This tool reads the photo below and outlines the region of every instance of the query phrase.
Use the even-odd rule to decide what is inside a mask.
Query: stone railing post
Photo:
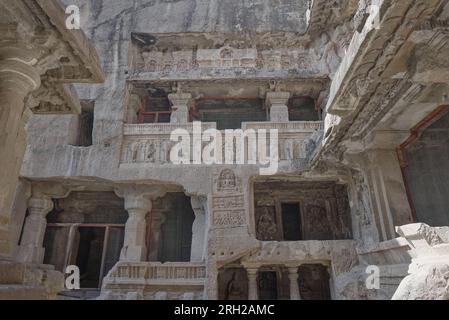
[[[289,112],[287,104],[290,97],[290,92],[268,92],[266,97],[267,105],[269,106],[270,122],[289,122]]]
[[[173,105],[172,107],[173,113],[172,111],[170,122],[173,123],[185,123],[189,122],[189,105],[188,107],[189,102],[192,98],[192,95],[188,93],[175,93],[173,94],[169,94],[168,97],[170,101]]]

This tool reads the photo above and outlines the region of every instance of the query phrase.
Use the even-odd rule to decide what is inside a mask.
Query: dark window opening
[[[258,275],[257,281],[258,287],[258,294],[259,300],[290,300],[290,283],[288,275],[288,271],[286,268],[279,266],[265,266],[259,270]]]
[[[95,288],[99,287],[99,281],[103,249],[103,245],[105,230],[101,228],[79,228],[79,245],[76,263],[80,270],[80,280],[81,288]]]
[[[259,300],[278,300],[278,285],[277,276],[276,272],[272,271],[267,271],[263,272],[258,272],[258,288]]]
[[[289,121],[320,121],[320,112],[316,108],[315,104],[315,100],[309,97],[292,97],[289,101],[288,105],[289,109]]]
[[[300,207],[299,203],[282,203],[281,206],[282,217],[283,233],[283,241],[297,241],[302,240],[301,227],[301,222]]]
[[[161,228],[161,238],[159,244],[159,254],[158,261],[165,262],[186,262],[190,261],[192,237],[192,227],[195,217],[190,201],[189,197],[182,195],[182,197],[177,197],[176,203],[173,203],[173,210],[168,211],[165,215],[166,219]]]
[[[212,98],[208,99],[204,99],[197,101],[196,106],[195,120],[199,120],[203,122],[216,122],[218,130],[231,129],[240,129],[243,122],[256,122],[267,121],[267,113],[263,106],[263,100],[256,98],[226,99],[222,98]]]
[[[92,138],[94,122],[94,102],[82,102],[82,111],[79,117],[79,122],[78,141],[77,146],[87,147],[92,145]]]
[[[66,198],[54,200],[54,209],[47,216],[47,226],[44,239],[44,246],[45,250],[44,263],[54,266],[56,270],[65,273],[66,266],[77,265],[80,269],[80,284],[82,289],[99,289],[103,279],[112,268],[119,260],[120,254],[124,240],[124,230],[128,215],[124,208],[123,199],[118,198],[113,192],[73,192]],[[73,209],[75,205],[83,210],[78,211]]]
[[[169,123],[171,114],[171,105],[169,100],[167,96],[161,97],[148,97],[144,98],[142,109],[139,112],[139,123]]]

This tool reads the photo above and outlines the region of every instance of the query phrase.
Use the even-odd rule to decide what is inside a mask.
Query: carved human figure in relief
[[[241,290],[239,282],[237,280],[237,273],[233,272],[231,280],[228,282],[226,290],[226,300],[240,300],[244,298],[244,292]]]
[[[236,185],[236,179],[235,175],[232,170],[228,169],[224,169],[220,174],[218,184],[218,190],[224,190],[235,189]]]
[[[153,142],[151,142],[147,144],[147,161],[154,163],[156,160],[156,148]]]
[[[257,230],[259,235],[259,239],[264,241],[268,241],[275,240],[277,232],[277,226],[268,208],[264,208],[263,212],[259,217],[257,224]]]
[[[293,160],[294,158],[294,151],[293,140],[291,139],[285,139],[284,144],[284,159],[287,160]]]

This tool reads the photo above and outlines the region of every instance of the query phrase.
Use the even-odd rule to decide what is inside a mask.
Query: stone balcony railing
[[[165,263],[155,262],[118,262],[103,281],[103,287],[118,285],[135,284],[145,286],[163,286],[167,285],[174,286],[187,286],[189,287],[196,286],[203,287],[206,276],[206,267],[202,264],[188,262],[184,263],[180,262]]]
[[[126,299],[137,300],[141,299],[148,300],[178,300],[182,299],[195,300],[203,299],[204,288],[206,280],[206,268],[204,264],[188,262],[169,262],[165,263],[157,262],[118,262],[103,280],[101,294],[98,299],[103,300],[119,300]]]
[[[173,123],[160,123],[158,124],[127,124],[124,128],[124,135],[121,159],[120,164],[138,164],[159,165],[170,164],[170,153],[171,149],[177,142],[170,140],[171,133],[177,129],[183,129],[185,133],[190,135],[190,143],[193,143],[194,123],[179,124]],[[248,122],[242,124],[242,130],[250,130],[266,130],[267,150],[269,150],[270,137],[269,133],[271,129],[278,129],[278,150],[279,160],[285,162],[306,159],[308,155],[315,146],[312,138],[318,133],[322,132],[323,128],[323,121],[296,121],[294,122],[277,123],[271,122]],[[209,129],[216,129],[216,123],[201,123],[201,128],[202,132]],[[225,131],[222,129],[222,150],[225,151]],[[248,156],[248,146],[245,142],[245,152]],[[202,148],[209,144],[202,141]]]

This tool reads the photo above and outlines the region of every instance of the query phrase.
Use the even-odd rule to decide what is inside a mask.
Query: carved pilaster
[[[49,212],[53,209],[53,200],[49,197],[44,196],[38,197],[34,196],[28,200],[28,207],[29,215],[26,219],[21,243],[18,256],[19,261],[26,262],[31,262],[39,264],[43,263],[45,249],[43,247],[43,243],[47,224],[46,217]]]
[[[206,235],[206,226],[207,228],[206,219],[207,219],[206,214],[207,198],[199,196],[192,196],[191,199],[192,208],[195,214],[195,219],[192,228],[192,235],[191,258],[191,262],[200,262],[204,261],[206,253],[205,251]]]

